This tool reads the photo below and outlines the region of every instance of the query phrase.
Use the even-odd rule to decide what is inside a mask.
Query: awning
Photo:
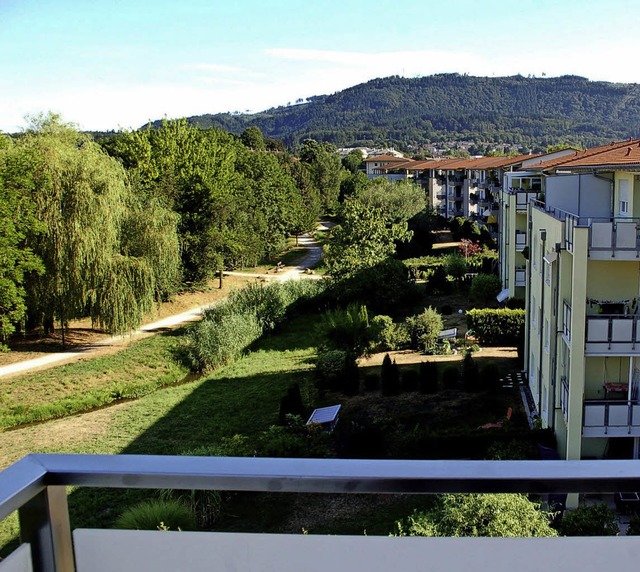
[[[504,288],[496,297],[497,301],[501,303],[506,300],[509,296],[510,295],[509,290],[508,288]]]

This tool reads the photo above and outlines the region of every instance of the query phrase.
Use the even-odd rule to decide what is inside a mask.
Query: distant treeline
[[[295,146],[307,138],[330,142],[338,146],[374,146],[389,145],[404,149],[420,148],[429,143],[449,141],[471,141],[483,152],[485,146],[508,144],[535,149],[563,143],[586,147],[612,140],[640,136],[640,85],[590,81],[578,76],[543,78],[517,76],[492,78],[450,74],[442,74],[412,79],[396,77],[376,79],[330,95],[312,97],[305,103],[271,109],[255,114],[222,114],[195,116],[188,119],[189,123],[203,128],[216,127],[238,134],[250,126],[258,126],[265,135],[284,141],[289,146]]]

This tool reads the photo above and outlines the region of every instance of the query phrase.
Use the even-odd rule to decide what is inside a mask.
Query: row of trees
[[[307,140],[301,148],[299,158],[285,152],[269,150],[259,130],[250,128],[239,138],[216,129],[202,130],[181,120],[163,122],[161,128],[122,132],[95,141],[51,113],[32,118],[24,132],[13,138],[0,135],[0,339],[4,340],[20,324],[27,328],[43,324],[46,333],[58,322],[64,327],[73,318],[90,316],[95,324],[111,332],[125,332],[137,327],[154,302],[172,297],[185,283],[203,283],[222,268],[250,265],[281,252],[287,236],[312,229],[320,213],[336,208],[341,180],[346,174],[333,147]]]

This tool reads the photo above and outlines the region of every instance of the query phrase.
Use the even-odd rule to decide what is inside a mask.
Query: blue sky
[[[493,76],[578,74],[596,80],[640,83],[639,44],[640,0],[556,0],[416,1],[338,0],[0,0],[0,131],[11,132],[25,126],[24,115],[51,110],[84,129],[136,128],[153,119],[229,111],[258,111],[314,95],[331,93],[374,78],[395,75],[410,77],[446,72]]]

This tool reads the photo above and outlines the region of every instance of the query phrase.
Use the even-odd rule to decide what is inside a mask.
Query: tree
[[[455,254],[446,255],[445,263],[445,267],[447,274],[451,276],[459,283],[467,272],[467,264],[464,258],[455,252]]]
[[[21,177],[19,171],[19,166],[14,163],[19,158],[10,152],[12,147],[4,137],[0,135],[0,350],[4,347],[3,343],[11,333],[15,332],[15,324],[21,321],[25,315],[27,308],[25,302],[26,293],[24,285],[29,273],[41,274],[44,270],[41,261],[25,243],[26,234],[37,227],[37,222],[34,218],[34,204],[30,201],[29,196],[20,192]]]
[[[322,202],[322,207],[327,211],[333,211],[337,204],[343,171],[340,159],[336,147],[329,143],[320,143],[312,139],[306,139],[303,143],[300,152],[300,159],[308,165],[310,176],[314,186],[317,190]]]
[[[244,145],[249,148],[258,151],[263,151],[266,147],[264,137],[262,131],[256,126],[250,126],[244,130],[240,137],[241,140]]]
[[[373,180],[371,185],[360,190],[358,194],[359,200],[368,208],[377,208],[383,212],[386,222],[390,224],[408,221],[426,208],[426,196],[424,191],[421,187],[410,182],[396,181],[390,181],[384,178],[378,178]]]
[[[431,307],[425,308],[422,313],[417,315],[408,317],[405,322],[411,339],[411,348],[418,349],[426,353],[434,353],[435,351],[439,333],[443,328],[443,322],[439,313]]]
[[[558,535],[550,525],[550,515],[542,511],[539,505],[529,500],[526,496],[519,494],[444,494],[439,497],[435,507],[427,512],[415,512],[405,520],[396,522],[396,536],[463,537],[551,537]]]
[[[106,155],[100,147],[68,125],[63,124],[56,115],[34,117],[31,126],[17,142],[16,151],[19,157],[15,171],[7,174],[15,181],[20,181],[20,193],[32,196],[35,204],[34,216],[41,223],[27,234],[27,239],[34,252],[42,261],[46,271],[40,276],[31,276],[27,288],[29,314],[37,321],[43,320],[46,329],[52,328],[54,317],[60,321],[63,333],[70,319],[90,315],[95,322],[111,332],[123,333],[138,326],[144,313],[150,309],[153,302],[154,285],[152,269],[146,260],[123,255],[121,251],[121,233],[130,197],[130,190],[121,164]]]
[[[473,278],[470,289],[471,298],[475,300],[480,304],[484,306],[488,305],[491,302],[495,303],[496,297],[501,290],[502,286],[501,280],[498,276],[491,274],[479,274]]]
[[[384,214],[380,209],[368,207],[357,199],[347,199],[342,207],[341,212],[342,223],[333,229],[330,242],[325,248],[325,261],[333,277],[341,277],[352,276],[360,270],[373,266],[395,253],[395,241],[405,241],[410,239],[411,234],[407,229],[407,223],[402,223],[387,225]]]
[[[342,158],[342,166],[348,171],[352,174],[356,174],[360,169],[363,163],[363,157],[362,152],[358,149],[352,149],[346,156]]]

